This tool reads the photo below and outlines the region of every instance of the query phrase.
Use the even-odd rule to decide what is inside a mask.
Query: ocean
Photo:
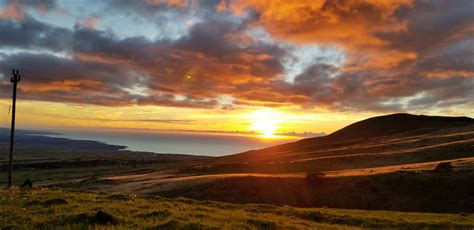
[[[170,153],[200,155],[211,156],[222,156],[257,149],[263,148],[299,140],[302,137],[280,136],[269,138],[261,137],[253,134],[197,132],[175,131],[124,131],[96,130],[78,131],[65,130],[57,132],[61,134],[47,135],[54,137],[62,137],[75,140],[91,140],[103,142],[109,144],[127,146],[126,150],[137,151],[141,151],[157,153]]]

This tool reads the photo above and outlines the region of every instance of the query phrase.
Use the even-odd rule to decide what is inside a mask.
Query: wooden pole
[[[12,113],[11,126],[10,139],[9,160],[9,165],[8,186],[9,189],[12,185],[13,171],[13,153],[14,147],[15,121],[16,103],[16,99],[17,85],[19,81],[20,83],[21,77],[19,74],[19,70],[17,69],[13,69],[12,72],[13,77],[11,79],[11,83],[13,83],[13,92]]]

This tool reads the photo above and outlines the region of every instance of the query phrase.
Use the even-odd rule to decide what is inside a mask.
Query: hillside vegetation
[[[42,149],[24,148],[15,153],[15,184],[19,185],[28,177],[35,186],[126,194],[156,195],[172,198],[180,197],[242,204],[257,203],[280,206],[345,208],[356,209],[451,213],[474,212],[474,122],[472,118],[420,116],[405,114],[394,114],[369,119],[355,123],[325,137],[305,139],[297,142],[218,158],[128,152],[103,150],[97,151],[81,150],[61,152],[60,148]],[[322,176],[311,179],[306,178],[307,174]],[[0,181],[7,179],[5,173],[0,173]]]
[[[41,136],[44,135],[51,135],[52,133],[18,130],[15,136],[14,169],[14,184],[20,185],[26,179],[32,180],[34,184],[43,183],[49,183],[80,178],[95,177],[107,175],[117,175],[131,173],[173,169],[190,165],[194,165],[211,158],[204,156],[197,156],[178,154],[157,154],[145,152],[138,152],[123,150],[124,146],[111,145],[95,141],[79,140],[75,140],[59,137]],[[9,149],[10,129],[0,128],[0,173],[0,184],[5,184],[7,180],[8,163],[8,154]]]
[[[291,143],[258,150],[254,150],[238,154],[217,158],[202,167],[187,168],[184,172],[226,173],[233,172],[286,173],[341,170],[367,168],[444,160],[448,160],[474,156],[474,119],[463,117],[451,117],[421,116],[406,114],[393,114],[389,115],[371,118],[355,123],[324,137],[310,138]]]
[[[474,215],[465,213],[452,214],[409,213],[385,211],[367,211],[321,208],[298,208],[251,204],[243,205],[206,201],[199,201],[181,198],[173,199],[150,196],[122,195],[102,193],[94,193],[78,192],[43,188],[39,189],[22,190],[16,189],[0,191],[0,229],[86,229],[92,226],[101,229],[249,229],[341,229],[380,228],[384,227],[409,229],[432,228],[464,228],[468,229],[474,227]]]

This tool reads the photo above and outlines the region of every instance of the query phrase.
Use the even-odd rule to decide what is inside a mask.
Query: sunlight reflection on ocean
[[[120,145],[127,146],[127,150],[152,152],[157,153],[174,153],[213,156],[220,156],[242,152],[254,149],[258,149],[271,146],[295,141],[301,139],[301,137],[277,136],[274,138],[265,138],[255,135],[224,133],[190,132],[174,131],[137,132],[123,131],[94,131],[90,130],[84,131],[68,131],[60,131],[61,135],[49,135],[47,136],[62,137],[77,140],[93,140],[115,145]]]

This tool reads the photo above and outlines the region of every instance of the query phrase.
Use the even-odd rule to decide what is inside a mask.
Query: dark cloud
[[[390,48],[400,50],[414,51],[420,53],[428,52],[432,49],[445,45],[450,40],[456,40],[465,37],[472,37],[473,33],[472,27],[474,19],[473,8],[474,10],[474,2],[469,0],[461,0],[454,2],[445,0],[439,1],[415,1],[412,7],[398,10],[396,14],[400,20],[406,20],[406,30],[398,32],[378,33],[377,36],[390,42]],[[456,35],[461,36],[456,39]],[[468,33],[469,27],[471,31]]]
[[[169,13],[178,17],[193,13],[201,18],[188,26],[187,32],[174,39],[152,39],[140,36],[122,38],[108,31],[95,30],[77,25],[71,29],[58,28],[38,21],[28,15],[22,20],[0,20],[0,30],[10,32],[0,36],[0,49],[20,48],[24,53],[0,54],[0,68],[6,77],[11,67],[25,69],[25,80],[21,85],[21,94],[27,99],[83,103],[116,106],[137,104],[183,107],[216,108],[219,104],[219,97],[223,95],[233,96],[234,103],[220,106],[225,109],[248,105],[273,107],[288,105],[299,105],[306,108],[319,107],[335,110],[408,111],[415,109],[446,108],[469,104],[474,95],[474,17],[472,13],[473,2],[461,0],[454,3],[447,1],[324,1],[319,5],[314,2],[283,2],[279,5],[260,1],[231,2],[225,5],[229,8],[216,12],[217,1],[204,1],[199,4],[178,2],[174,5],[152,1],[117,1],[107,1],[112,11],[134,17],[148,17],[156,19],[157,15]],[[334,46],[346,53],[346,61],[340,65],[321,59],[316,59],[290,82],[283,80],[284,70],[282,61],[292,55],[288,44],[305,46],[314,43]],[[248,29],[265,28],[277,41],[264,42],[248,34]]]
[[[93,31],[79,30],[75,32],[74,50],[83,61],[101,61],[105,63],[119,63],[137,71],[141,72],[150,77],[148,87],[153,90],[195,97],[201,100],[208,98],[215,98],[223,94],[233,94],[240,85],[274,78],[283,70],[278,58],[285,53],[279,46],[253,44],[243,47],[234,41],[227,39],[227,35],[241,33],[244,27],[238,23],[220,22],[210,20],[193,26],[190,30],[188,35],[174,41],[166,40],[149,41],[143,37],[136,37],[120,40],[99,31]]]
[[[107,105],[108,102],[113,102],[108,105],[126,105],[130,99],[128,95],[123,92],[120,87],[126,87],[130,77],[125,70],[111,66],[94,63],[85,63],[70,59],[57,57],[53,55],[22,53],[6,56],[0,63],[0,68],[5,76],[9,76],[9,69],[13,67],[21,69],[22,80],[19,93],[23,99],[65,102],[84,103]],[[7,82],[5,87],[10,87]],[[2,89],[2,93],[7,91]]]
[[[0,3],[0,19],[5,20],[22,21],[25,17],[26,11],[32,8],[38,11],[42,14],[44,14],[49,11],[56,9],[56,1],[54,0],[34,1],[36,0],[7,0]]]
[[[0,20],[0,31],[3,31],[0,37],[0,47],[14,47],[24,49],[43,49],[55,51],[67,51],[71,46],[73,39],[71,31],[63,28],[55,27],[40,22],[28,15],[24,20],[20,21],[4,20]]]
[[[15,4],[26,7],[30,7],[41,8],[44,10],[52,10],[57,8],[57,4],[56,0],[40,0],[42,1],[34,0],[6,0],[7,4]]]
[[[219,3],[219,0],[196,1],[180,0],[163,1],[159,0],[129,1],[131,0],[105,0],[108,9],[116,11],[130,15],[142,17],[153,17],[162,12],[183,12],[187,13],[189,10],[202,11],[200,12],[208,14],[214,11],[215,6]]]
[[[210,21],[195,25],[190,31],[189,35],[177,40],[160,40],[152,41],[143,37],[133,37],[120,39],[110,33],[96,30],[90,30],[77,26],[73,30],[61,29],[61,37],[71,41],[69,47],[53,46],[46,42],[56,37],[54,28],[28,17],[24,22],[5,22],[5,27],[21,26],[22,27],[14,37],[4,39],[3,47],[16,47],[25,49],[25,52],[6,55],[0,61],[0,67],[4,75],[8,75],[8,69],[15,67],[23,70],[25,80],[21,85],[21,89],[27,99],[73,102],[115,106],[132,104],[145,105],[160,105],[180,107],[193,107],[212,108],[218,105],[216,98],[223,94],[232,94],[238,85],[266,78],[274,78],[282,68],[275,54],[283,52],[276,46],[253,46],[241,47],[225,38],[228,33],[240,33],[243,27],[238,23],[232,26],[216,21]],[[40,50],[63,51],[66,53],[42,54],[32,53],[35,49]],[[143,87],[147,95],[133,93],[133,87]],[[24,40],[13,40],[18,35],[36,35]],[[177,94],[182,98],[176,99]]]
[[[136,122],[153,123],[174,124],[195,124],[199,122],[198,120],[182,119],[118,119],[96,118],[87,118],[82,116],[80,117],[74,117],[48,113],[39,112],[38,114],[49,116],[53,116],[57,118],[62,118],[78,120],[91,120],[95,121],[114,122]]]
[[[474,36],[468,38],[443,44],[443,45],[431,50],[425,52],[421,58],[416,64],[418,70],[425,72],[432,73],[436,72],[441,76],[443,72],[447,73],[447,77],[452,76],[456,76],[456,72],[467,75],[474,76]]]

